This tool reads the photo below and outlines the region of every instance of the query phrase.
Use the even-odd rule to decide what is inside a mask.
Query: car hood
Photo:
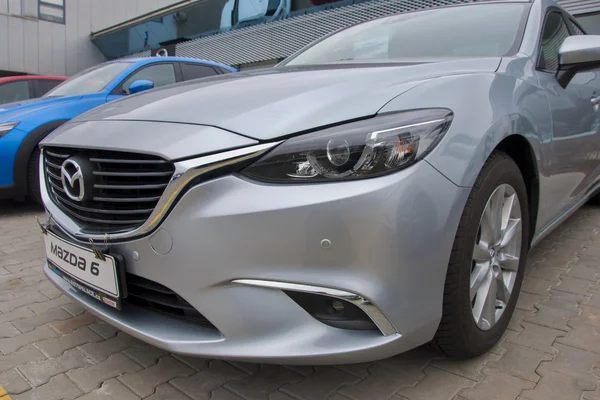
[[[40,98],[23,101],[4,104],[0,105],[0,122],[19,121],[25,116],[33,112],[38,112],[44,109],[57,106],[62,106],[66,104],[80,100],[83,96],[71,96],[69,97],[58,97]]]
[[[388,102],[395,97],[425,81],[436,77],[456,74],[495,71],[500,63],[501,58],[482,58],[478,59],[458,59],[435,62],[387,65],[359,64],[300,67],[283,67],[222,75],[217,77],[168,86],[123,99],[95,109],[76,120],[127,120],[172,122],[214,126],[260,140],[268,140],[353,119],[373,116]]]

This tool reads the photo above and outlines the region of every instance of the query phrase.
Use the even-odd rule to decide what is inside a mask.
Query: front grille
[[[173,164],[158,157],[142,154],[97,150],[87,150],[51,147],[46,147],[44,151],[45,165],[45,176],[49,194],[55,204],[78,223],[86,232],[104,232],[128,230],[141,226],[151,214],[168,184],[175,170]],[[61,167],[64,161],[75,155],[88,161],[93,171],[93,196],[84,201],[73,200],[66,195],[61,178]]]
[[[162,285],[147,279],[127,273],[126,275],[127,293],[127,297],[123,300],[125,304],[129,303],[171,317],[179,319],[195,324],[216,329],[205,317],[186,301],[170,289]]]

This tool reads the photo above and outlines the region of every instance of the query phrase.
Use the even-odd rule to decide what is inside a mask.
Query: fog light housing
[[[368,316],[365,312],[355,305],[346,301],[322,295],[292,291],[283,291],[288,296],[314,318],[323,323],[330,326],[342,329],[357,330],[379,330],[375,324]]]

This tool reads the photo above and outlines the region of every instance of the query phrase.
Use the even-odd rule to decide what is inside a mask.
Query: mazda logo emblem
[[[63,162],[61,169],[61,175],[62,185],[66,195],[71,199],[77,201],[82,201],[85,196],[85,189],[83,172],[80,165],[74,160],[68,159]]]

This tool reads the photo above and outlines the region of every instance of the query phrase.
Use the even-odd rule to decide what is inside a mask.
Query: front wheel
[[[493,347],[504,333],[514,310],[522,282],[529,245],[529,219],[526,187],[518,166],[506,153],[494,152],[483,167],[473,187],[462,215],[451,255],[446,277],[442,319],[433,343],[448,355],[463,358],[481,355]]]

